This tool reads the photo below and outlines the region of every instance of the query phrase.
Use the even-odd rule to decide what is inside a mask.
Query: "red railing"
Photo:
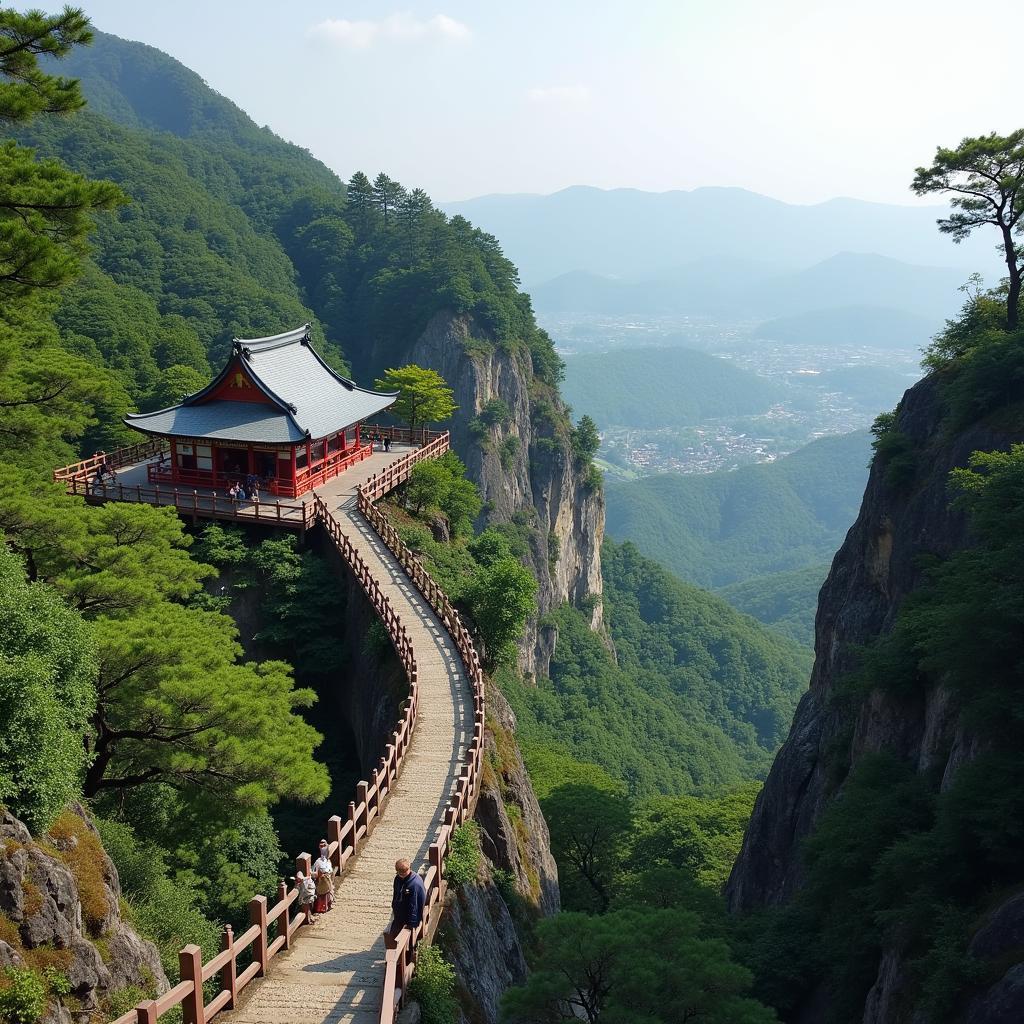
[[[198,516],[248,520],[270,525],[310,527],[323,524],[334,545],[356,577],[387,631],[409,681],[409,697],[402,703],[400,719],[369,782],[360,781],[345,816],[333,815],[327,822],[328,851],[335,873],[341,874],[359,850],[399,776],[412,738],[418,714],[419,685],[415,653],[408,633],[374,575],[321,498],[314,494],[312,503],[246,502],[174,488],[90,484],[89,476],[105,459],[113,468],[133,464],[162,450],[154,441],[98,456],[54,472],[54,479],[66,481],[70,494],[171,506]],[[485,702],[483,673],[471,637],[453,605],[373,502],[409,478],[413,466],[424,459],[440,457],[449,447],[449,433],[370,427],[366,436],[388,436],[399,442],[424,444],[357,488],[358,508],[396,558],[453,639],[473,690],[474,730],[435,841],[429,848],[429,865],[424,880],[427,897],[422,922],[413,933],[408,927],[387,944],[380,1024],[391,1024],[403,1002],[414,967],[416,942],[433,928],[436,916],[442,913],[447,886],[445,871],[452,831],[468,819],[479,793],[482,767]],[[309,921],[308,911],[291,913],[299,893],[281,881],[275,902],[269,906],[266,896],[255,896],[249,903],[250,928],[235,938],[230,926],[224,929],[221,952],[203,965],[199,946],[188,945],[179,954],[180,982],[158,998],[145,1001],[117,1019],[113,1024],[153,1024],[167,1011],[181,1005],[185,1024],[204,1024],[220,1011],[234,1008],[239,993],[255,978],[265,976],[275,954],[290,947],[300,927]],[[219,989],[210,1001],[205,1002],[203,985],[219,976]],[[296,858],[297,868],[309,875],[312,857],[304,852]],[[239,958],[252,960],[239,970]]]
[[[168,442],[160,438],[153,438],[131,446],[120,448],[108,454],[100,452],[71,465],[54,470],[53,477],[54,481],[81,479],[85,480],[98,468],[105,463],[114,469],[136,464],[145,459],[169,450]]]
[[[170,487],[116,484],[100,484],[76,476],[62,478],[66,483],[68,493],[95,499],[144,503],[153,505],[174,507],[180,512],[198,517],[226,519],[307,530],[314,524],[309,503],[305,502],[288,504],[277,500],[264,502],[234,499],[224,495]]]
[[[427,896],[422,923],[414,931],[406,927],[394,940],[388,940],[385,958],[385,975],[379,1024],[392,1024],[405,999],[415,962],[415,946],[420,937],[432,931],[433,915],[442,913],[447,886],[445,871],[453,830],[468,819],[479,795],[483,758],[483,740],[485,716],[485,683],[479,657],[469,632],[451,601],[403,541],[374,502],[410,476],[414,464],[427,458],[437,458],[449,449],[449,434],[445,432],[372,477],[357,489],[358,508],[402,566],[405,572],[429,604],[454,642],[472,688],[474,705],[473,735],[464,755],[464,761],[435,843],[429,847],[429,866],[424,881]]]

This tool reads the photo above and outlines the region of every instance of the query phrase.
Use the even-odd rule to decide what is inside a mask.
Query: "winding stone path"
[[[222,1016],[235,1024],[366,1024],[379,1018],[384,956],[383,931],[389,921],[394,862],[400,855],[411,858],[415,870],[425,862],[459,773],[461,752],[472,738],[474,716],[471,689],[453,641],[385,545],[356,509],[356,486],[409,450],[397,445],[391,453],[377,453],[317,490],[372,570],[409,632],[417,661],[420,695],[418,720],[402,774],[370,836],[337,885],[334,909],[298,932],[293,948],[274,957],[268,976],[246,987],[238,1009]]]

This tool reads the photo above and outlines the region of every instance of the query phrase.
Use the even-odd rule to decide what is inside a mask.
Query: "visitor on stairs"
[[[315,886],[312,878],[306,878],[303,872],[299,871],[296,875],[294,880],[298,891],[297,902],[300,910],[306,913],[307,920],[311,919],[311,913],[315,896]]]
[[[396,876],[394,880],[392,905],[393,917],[386,934],[393,941],[404,927],[408,926],[414,931],[421,922],[426,896],[424,885],[419,875],[411,870],[411,865],[408,859],[402,858],[395,862]]]
[[[321,913],[330,910],[333,904],[333,867],[329,857],[327,840],[321,839],[319,846],[319,856],[312,868],[313,874],[316,880],[316,891],[317,895],[316,912]]]

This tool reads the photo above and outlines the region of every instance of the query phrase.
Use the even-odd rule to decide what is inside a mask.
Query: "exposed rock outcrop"
[[[560,398],[535,379],[528,350],[500,347],[485,339],[471,319],[437,313],[410,351],[408,360],[437,370],[452,386],[458,408],[451,422],[454,446],[481,492],[489,522],[518,524],[529,535],[530,565],[538,580],[538,617],[529,623],[521,654],[521,667],[526,673],[547,674],[552,645],[538,624],[538,618],[566,601],[588,609],[594,629],[602,627],[602,612],[599,597],[602,590],[600,555],[605,513],[603,492],[587,485],[585,468],[575,459],[555,421],[564,413]],[[496,399],[505,404],[489,423],[480,422],[479,415]]]
[[[67,979],[70,995],[51,1001],[44,1020],[53,1024],[69,1024],[73,1020],[87,1022],[119,990],[131,985],[154,996],[169,988],[156,947],[139,936],[121,916],[119,879],[111,860],[104,854],[98,835],[80,807],[74,807],[59,817],[47,836],[33,839],[23,824],[6,810],[0,817],[0,909],[0,966],[30,967],[42,972],[50,967]]]
[[[476,882],[462,886],[452,899],[439,935],[446,954],[455,965],[463,1003],[469,1006],[468,1020],[497,1024],[501,996],[508,987],[524,982],[528,970],[520,930],[532,918],[556,913],[560,908],[556,866],[550,851],[548,830],[514,738],[515,717],[501,694],[492,686],[488,694],[489,726],[485,741],[486,769],[475,817],[480,826],[484,863]]]
[[[853,706],[831,700],[840,679],[854,667],[859,647],[891,630],[902,602],[922,581],[924,555],[944,557],[970,544],[965,515],[950,504],[949,470],[966,465],[973,451],[1003,449],[1024,438],[1024,424],[1006,419],[975,424],[951,436],[946,431],[937,380],[927,378],[905,393],[895,426],[910,442],[916,459],[913,479],[897,484],[888,479],[884,465],[873,465],[860,512],[835,558],[819,598],[816,622],[816,657],[809,688],[800,703],[788,738],[779,752],[757,803],[726,892],[734,912],[787,902],[803,883],[799,843],[809,834],[850,769],[864,754],[885,749],[948,786],[960,767],[979,754],[979,744],[960,715],[955,699],[941,683],[908,698],[875,689]],[[906,973],[897,951],[885,951],[865,1007],[864,1024],[892,1024],[899,1019],[899,997]],[[1020,991],[1020,978],[1007,978],[995,1001],[1002,1005]],[[969,1020],[1017,1020],[980,1015]]]

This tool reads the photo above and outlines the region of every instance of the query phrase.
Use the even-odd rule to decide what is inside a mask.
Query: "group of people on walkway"
[[[309,876],[300,871],[296,872],[295,881],[298,892],[298,905],[300,909],[309,908],[310,916],[315,916],[332,910],[334,899],[334,867],[330,859],[328,843],[324,838],[320,840],[317,860],[312,864]]]
[[[228,490],[228,496],[237,501],[247,500],[257,502],[260,500],[259,489],[260,491],[260,478],[254,474],[248,474],[245,479],[244,485],[242,481],[235,481]]]
[[[404,927],[414,929],[422,922],[426,898],[425,886],[420,875],[412,870],[410,860],[401,857],[395,864],[396,875],[394,879],[391,905],[392,919],[385,933],[386,939],[395,940]],[[334,899],[334,867],[330,858],[329,847],[325,839],[320,839],[318,858],[312,865],[308,877],[302,871],[296,872],[295,881],[298,892],[298,905],[301,911],[308,909],[311,918],[332,910]]]
[[[371,449],[386,452],[390,452],[392,440],[390,436],[377,433],[371,437]]]

